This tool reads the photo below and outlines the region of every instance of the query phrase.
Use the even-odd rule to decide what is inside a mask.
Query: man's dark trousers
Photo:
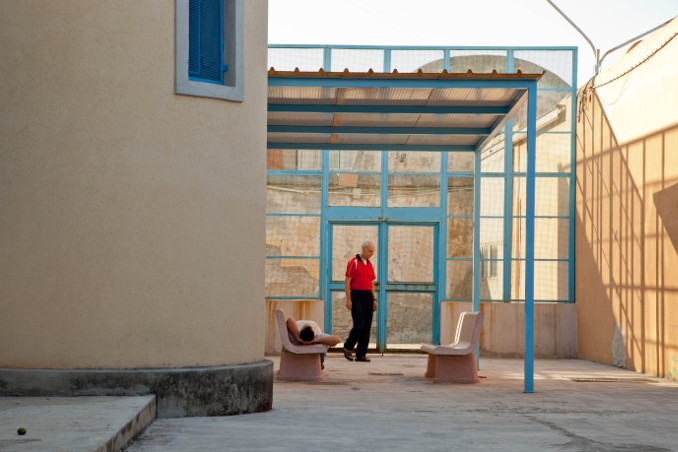
[[[344,344],[345,349],[352,351],[357,341],[356,357],[362,357],[366,355],[368,346],[373,315],[373,302],[374,300],[372,291],[368,290],[351,290],[351,294],[352,308],[351,312],[353,321],[353,327],[348,338]]]

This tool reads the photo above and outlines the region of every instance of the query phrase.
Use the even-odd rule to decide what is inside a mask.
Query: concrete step
[[[35,452],[58,451],[87,452],[121,451],[153,422],[156,416],[156,401],[154,395],[133,397],[0,397],[0,449],[4,452]],[[26,429],[26,433],[22,435],[17,434],[20,427]]]

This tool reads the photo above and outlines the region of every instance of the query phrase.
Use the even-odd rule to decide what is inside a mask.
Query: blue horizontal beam
[[[368,127],[346,126],[303,126],[281,125],[268,125],[268,133],[309,133],[332,134],[344,133],[351,134],[374,134],[425,135],[475,135],[482,136],[489,135],[492,129],[486,128],[440,127]]]
[[[385,290],[389,291],[400,292],[435,292],[436,288],[435,284],[431,283],[414,283],[387,283],[385,286]]]
[[[268,48],[305,49],[366,49],[381,50],[385,49],[394,50],[465,50],[505,50],[524,50],[535,51],[552,50],[563,51],[575,51],[578,47],[558,46],[511,46],[507,47],[501,46],[419,46],[406,45],[404,46],[364,45],[350,45],[346,44],[340,45],[308,44],[269,44]]]
[[[406,105],[338,105],[304,104],[274,104],[268,103],[268,112],[299,112],[322,113],[365,113],[388,114],[471,114],[481,114],[504,115],[508,113],[510,107],[504,106],[428,106]]]
[[[267,149],[286,149],[309,150],[352,150],[375,151],[432,151],[455,152],[475,152],[475,147],[471,145],[417,145],[371,144],[362,144],[358,143],[352,144],[311,143],[293,143],[267,142]]]
[[[289,86],[312,87],[343,88],[404,88],[433,89],[467,88],[478,89],[511,89],[526,90],[530,83],[536,83],[537,79],[526,77],[508,77],[502,74],[502,78],[434,78],[419,77],[415,74],[410,77],[396,78],[380,76],[367,77],[346,77],[325,75],[300,77],[292,76],[268,76],[268,86]]]

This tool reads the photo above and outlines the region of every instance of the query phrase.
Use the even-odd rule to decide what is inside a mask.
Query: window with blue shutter
[[[223,37],[222,0],[189,0],[189,56],[188,69],[190,77],[221,84],[223,80]]]
[[[175,0],[176,17],[175,93],[180,94],[221,99],[242,102],[244,97],[243,30],[244,0]]]

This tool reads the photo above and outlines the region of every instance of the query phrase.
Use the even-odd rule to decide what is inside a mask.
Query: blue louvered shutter
[[[222,62],[223,49],[222,38],[223,34],[222,25],[222,0],[189,0],[189,76],[219,83],[223,83]]]

